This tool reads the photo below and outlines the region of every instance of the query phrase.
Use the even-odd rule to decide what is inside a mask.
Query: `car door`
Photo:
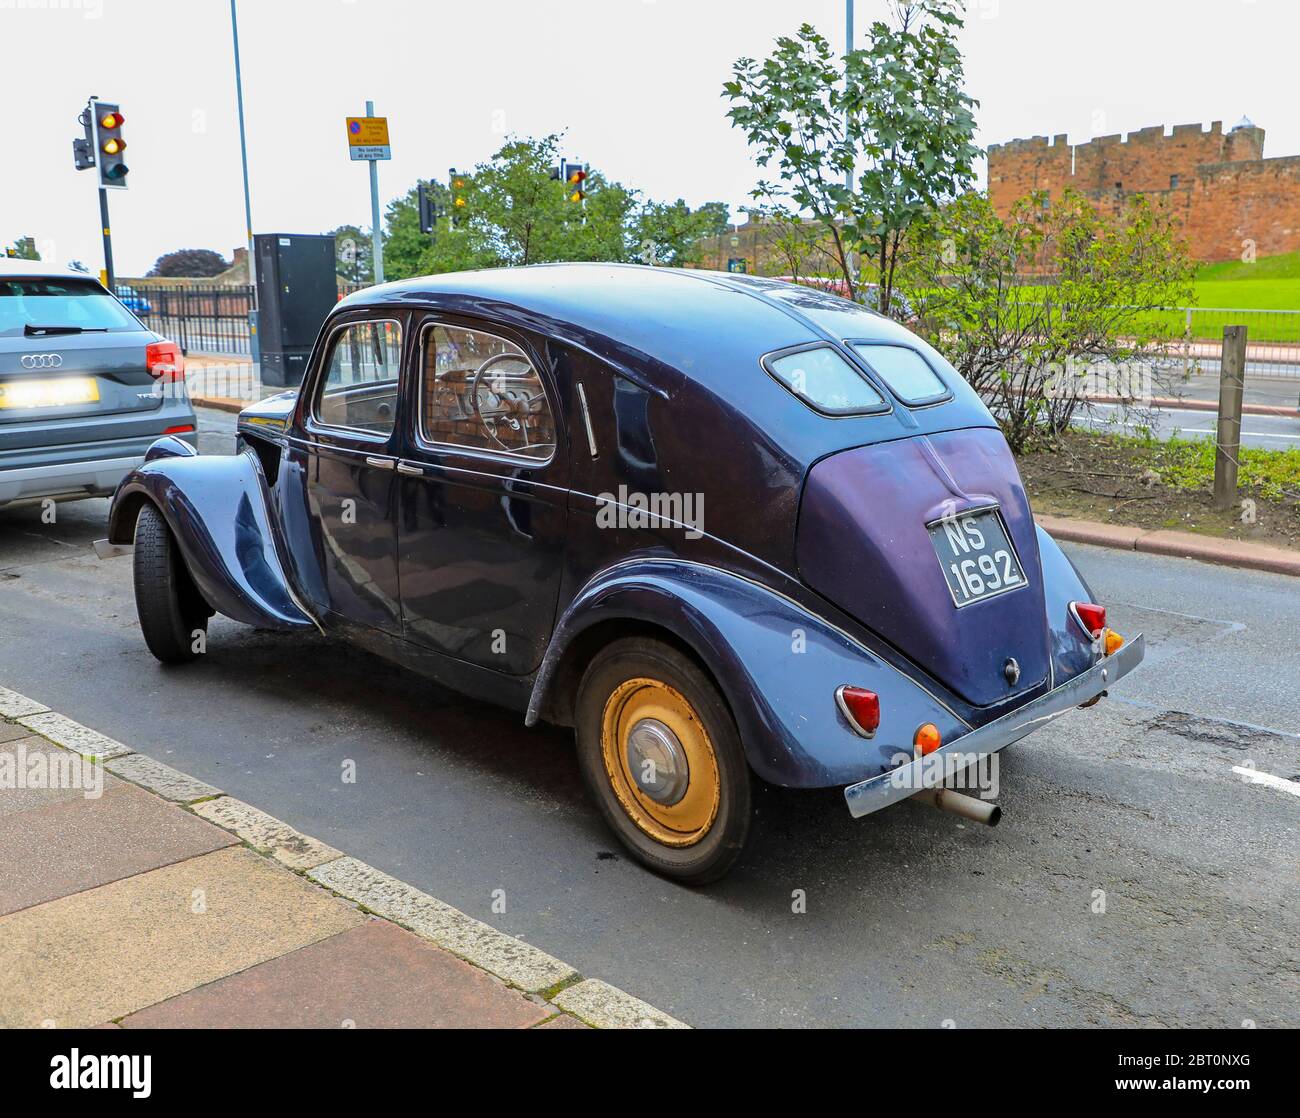
[[[397,464],[400,514],[397,545],[405,638],[459,659],[515,675],[528,674],[540,664],[553,624],[563,562],[567,521],[567,444],[555,402],[560,399],[539,351],[522,335],[498,326],[450,316],[430,316],[420,323],[411,359],[413,383],[408,390],[407,452]]]
[[[308,591],[333,622],[356,623],[400,636],[402,628],[396,551],[396,443],[403,378],[402,349],[408,315],[375,309],[335,325],[327,339],[315,375],[305,387],[304,414],[305,441],[297,453],[302,455],[303,487],[319,577],[304,581]]]

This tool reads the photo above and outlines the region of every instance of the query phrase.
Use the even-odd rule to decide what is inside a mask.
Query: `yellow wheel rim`
[[[641,831],[666,846],[685,847],[699,842],[711,829],[719,808],[721,783],[714,748],[702,722],[686,698],[662,681],[635,677],[622,683],[609,695],[603,710],[601,740],[604,766],[613,791],[626,814]]]

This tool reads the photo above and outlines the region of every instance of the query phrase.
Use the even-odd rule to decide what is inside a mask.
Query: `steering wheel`
[[[500,353],[490,357],[477,368],[471,380],[470,391],[475,416],[490,439],[498,448],[509,453],[517,453],[530,447],[528,426],[524,419],[540,410],[539,404],[544,406],[545,394],[540,388],[534,392],[515,386],[499,390],[483,384],[485,376],[496,366],[509,362],[519,363],[531,369],[526,358],[517,353]],[[509,445],[498,435],[497,422],[503,422],[523,437],[522,445]],[[490,397],[485,408],[484,395]]]

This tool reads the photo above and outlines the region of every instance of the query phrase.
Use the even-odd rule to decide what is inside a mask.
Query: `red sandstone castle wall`
[[[1099,137],[1071,148],[1065,135],[1017,140],[988,148],[989,196],[996,210],[1004,216],[1024,194],[1045,189],[1053,199],[1070,185],[1110,210],[1132,193],[1143,193],[1174,212],[1182,223],[1194,258],[1211,261],[1240,258],[1250,240],[1259,256],[1300,250],[1300,157],[1263,159],[1264,130],[1247,126],[1224,133],[1220,122],[1214,122],[1206,132],[1199,124],[1175,126],[1167,136],[1162,126],[1141,129],[1124,139],[1117,135]]]

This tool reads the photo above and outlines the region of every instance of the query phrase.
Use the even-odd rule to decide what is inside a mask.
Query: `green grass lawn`
[[[1195,302],[1198,307],[1236,309],[1281,310],[1300,310],[1300,252],[1259,258],[1254,264],[1232,261],[1206,265],[1198,269],[1195,287]]]

